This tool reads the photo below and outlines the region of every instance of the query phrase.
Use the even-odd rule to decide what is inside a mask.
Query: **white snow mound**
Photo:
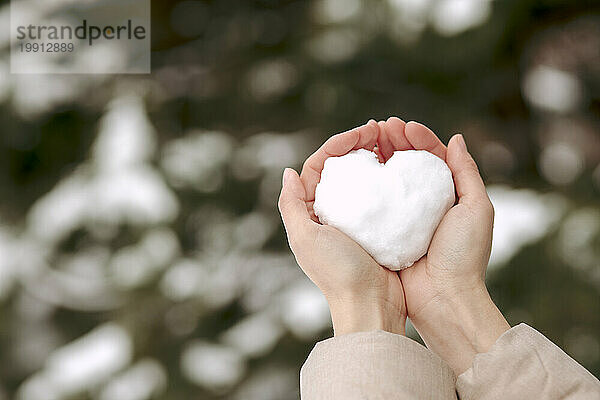
[[[407,268],[426,254],[434,232],[445,214],[454,204],[454,185],[451,172],[444,161],[427,151],[398,151],[384,164],[379,162],[375,153],[360,148],[343,156],[328,158],[325,162],[320,181],[316,188],[314,210],[321,223],[335,227],[357,242],[381,265],[395,271]]]

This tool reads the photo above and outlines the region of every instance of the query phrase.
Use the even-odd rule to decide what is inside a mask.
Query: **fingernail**
[[[286,181],[287,177],[289,174],[291,170],[290,168],[285,168],[283,174],[282,180],[282,184],[285,186]]]
[[[460,144],[461,150],[462,150],[466,152],[467,150],[467,148],[466,143],[462,134],[457,134],[457,139],[459,146]]]

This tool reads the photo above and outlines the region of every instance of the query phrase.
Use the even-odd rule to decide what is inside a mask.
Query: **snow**
[[[454,205],[454,186],[451,172],[443,160],[426,151],[398,151],[384,164],[379,163],[375,153],[361,149],[342,156],[327,159],[315,195],[314,211],[321,223],[333,226],[349,236],[359,244],[380,264],[392,270],[400,270],[410,266],[426,253],[436,228],[445,214]]]

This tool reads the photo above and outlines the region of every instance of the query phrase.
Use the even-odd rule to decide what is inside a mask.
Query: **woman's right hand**
[[[511,328],[491,299],[485,285],[485,272],[490,255],[493,221],[493,208],[475,162],[468,152],[462,135],[455,135],[446,148],[433,132],[423,125],[413,122],[405,123],[396,117],[380,123],[379,150],[385,159],[397,150],[426,150],[445,160],[452,173],[459,202],[449,210],[436,230],[427,254],[411,267],[403,270],[400,274],[405,293],[408,316],[429,348],[443,358],[458,375],[470,367],[475,354],[488,351],[502,333]]]

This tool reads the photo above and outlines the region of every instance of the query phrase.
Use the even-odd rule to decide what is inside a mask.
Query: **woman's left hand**
[[[291,249],[298,263],[307,276],[316,284],[326,297],[330,308],[335,335],[361,331],[382,330],[399,334],[405,334],[406,311],[403,288],[398,274],[381,266],[359,245],[340,231],[330,226],[320,224],[312,208],[315,196],[315,192],[325,161],[328,157],[341,156],[359,148],[373,150],[379,137],[379,126],[374,120],[365,125],[331,137],[312,155],[305,162],[300,176],[293,170],[288,168],[284,172],[282,189],[279,200],[279,209],[283,219]]]

